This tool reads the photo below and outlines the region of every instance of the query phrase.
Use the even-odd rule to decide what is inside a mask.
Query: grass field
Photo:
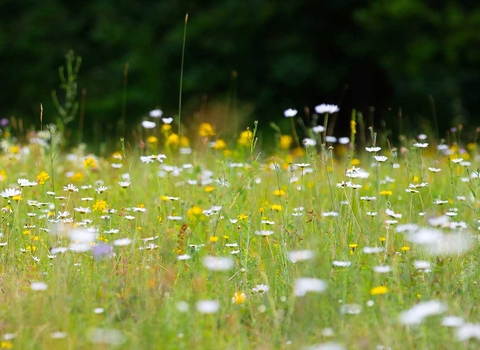
[[[296,137],[279,134],[276,154],[268,156],[255,147],[255,132],[247,130],[229,143],[216,138],[214,126],[201,124],[195,145],[171,131],[170,124],[151,118],[140,145],[100,158],[79,147],[70,153],[58,151],[54,134],[45,131],[30,134],[21,144],[4,128],[0,171],[1,187],[1,273],[0,348],[35,349],[478,349],[480,334],[477,239],[480,176],[477,170],[479,162],[476,145],[439,144],[430,137],[410,140],[397,150],[369,143],[368,149],[352,149],[356,130],[352,122],[351,138],[317,147],[324,142],[325,130],[318,129],[318,138],[303,143],[312,146],[295,148]]]

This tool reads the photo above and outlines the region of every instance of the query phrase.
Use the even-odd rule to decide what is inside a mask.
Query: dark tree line
[[[265,128],[269,122],[281,119],[283,110],[292,106],[302,111],[319,103],[339,103],[342,107],[337,127],[346,128],[352,107],[368,114],[369,107],[375,106],[375,121],[385,120],[386,128],[398,128],[398,109],[402,108],[405,126],[414,129],[433,125],[433,115],[436,110],[440,132],[459,123],[476,126],[480,105],[479,92],[480,64],[480,5],[473,1],[378,0],[374,1],[346,0],[334,1],[214,0],[203,6],[197,1],[129,1],[125,0],[67,1],[54,0],[34,1],[1,0],[0,5],[0,117],[14,115],[38,126],[39,105],[44,104],[44,120],[54,122],[57,112],[51,100],[51,91],[59,86],[58,67],[65,64],[65,55],[70,49],[83,58],[78,83],[78,99],[85,97],[85,129],[95,123],[105,131],[120,134],[122,115],[126,115],[127,129],[154,108],[161,107],[169,117],[177,114],[180,67],[185,13],[189,12],[184,73],[184,120],[200,119],[211,113],[217,122],[226,126],[236,117],[243,126],[257,118]],[[126,105],[124,99],[124,86],[128,83]]]

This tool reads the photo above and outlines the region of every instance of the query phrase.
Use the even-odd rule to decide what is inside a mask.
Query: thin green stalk
[[[185,54],[186,40],[187,26],[188,20],[188,12],[185,17],[184,27],[183,42],[182,49],[181,68],[180,77],[179,96],[179,100],[178,115],[179,113],[178,122],[178,130],[179,136],[181,139],[182,134],[181,133],[181,124],[182,102],[183,83],[184,65]]]

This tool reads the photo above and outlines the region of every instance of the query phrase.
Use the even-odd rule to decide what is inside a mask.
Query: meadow
[[[163,118],[161,111],[152,111],[142,123],[142,138],[132,146],[121,145],[117,151],[101,157],[88,152],[82,146],[63,152],[60,146],[62,137],[53,126],[16,138],[8,121],[2,124],[0,165],[1,195],[0,267],[1,271],[0,348],[9,349],[371,349],[479,349],[480,331],[477,242],[480,174],[477,169],[480,160],[476,143],[442,143],[431,135],[408,135],[396,149],[385,142],[379,144],[372,128],[367,147],[355,148],[358,125],[352,118],[350,135],[337,139],[327,133],[326,125],[310,129],[311,137],[299,141],[295,133],[277,130],[275,151],[269,155],[258,148],[256,126],[239,133],[235,139],[221,140],[213,124],[198,124],[195,141],[177,134],[174,120]],[[292,109],[284,114],[288,119],[296,116]],[[328,107],[320,113],[336,112]]]

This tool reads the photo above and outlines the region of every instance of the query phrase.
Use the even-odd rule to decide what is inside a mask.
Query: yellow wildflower
[[[351,133],[353,135],[357,134],[356,133],[356,124],[357,124],[355,120],[353,118],[350,123]]]
[[[187,213],[189,217],[193,217],[202,215],[203,213],[203,211],[201,207],[197,206],[194,206],[189,209],[188,209]]]
[[[305,155],[305,150],[303,148],[297,147],[293,149],[292,154],[293,156],[297,157],[301,157]]]
[[[152,135],[153,136],[149,136],[147,139],[147,142],[151,144],[154,144],[158,142],[158,138]]]
[[[227,148],[227,146],[224,140],[220,139],[218,139],[213,146],[213,149],[218,150],[223,150]]]
[[[166,141],[166,145],[169,146],[178,146],[180,143],[180,138],[178,134],[173,133],[169,135]]]
[[[211,236],[209,239],[210,242],[214,243],[218,241],[219,237],[217,236]]]
[[[0,344],[0,348],[8,349],[12,349],[14,348],[14,344],[12,342],[8,341],[1,341]]]
[[[240,214],[237,216],[238,220],[242,221],[244,220],[248,220],[248,215],[246,214]]]
[[[381,192],[380,190],[380,195],[384,195],[387,196],[392,195],[393,192],[389,190],[382,190]]]
[[[275,196],[285,196],[286,194],[287,193],[283,190],[279,189],[275,190],[273,192],[274,197]]]
[[[215,132],[212,125],[209,123],[203,123],[200,125],[199,132],[199,136],[206,137],[214,136],[215,134]]]
[[[165,132],[171,130],[172,126],[171,128],[171,125],[167,124],[163,124],[162,127],[162,131]]]
[[[95,211],[97,210],[103,213],[104,212],[106,211],[107,205],[106,201],[102,200],[97,200],[93,206],[93,211]]]
[[[351,165],[356,166],[356,165],[360,165],[360,163],[361,163],[359,159],[355,158],[354,157],[351,161]]]
[[[205,188],[205,192],[210,193],[214,191],[215,187],[213,186],[206,186]]]
[[[281,211],[283,209],[282,205],[276,204],[272,204],[271,206],[271,210],[277,211]]]
[[[250,146],[251,143],[253,139],[253,135],[252,131],[248,130],[241,132],[239,139],[237,141],[240,145],[245,146]]]
[[[19,152],[20,150],[18,146],[13,146],[12,148],[11,146],[10,152],[14,154],[20,153]]]
[[[7,177],[6,174],[5,170],[0,170],[0,181],[2,181],[6,180]]]
[[[356,249],[358,246],[358,244],[354,243],[350,243],[352,244],[349,244],[350,251],[350,255],[353,255],[354,254]]]
[[[401,249],[403,251],[409,251],[410,249],[410,247],[408,246],[402,246]]]
[[[371,295],[382,295],[386,293],[387,293],[388,289],[386,286],[376,286],[370,290]]]
[[[468,143],[467,146],[467,150],[472,151],[477,149],[477,145],[474,143]]]
[[[233,297],[232,298],[232,303],[237,304],[243,304],[246,300],[246,294],[242,292],[235,292]]]
[[[50,177],[48,173],[44,171],[43,171],[37,175],[37,179],[39,184],[42,185],[48,180],[50,179]]]
[[[84,175],[82,173],[78,172],[74,174],[71,178],[72,181],[81,182],[79,181],[83,180]]]
[[[185,136],[181,136],[180,141],[180,146],[183,147],[189,147],[190,143],[189,139]]]
[[[279,148],[282,149],[289,149],[293,141],[293,138],[289,135],[281,135],[279,143]]]
[[[97,164],[96,165],[96,160],[92,157],[86,157],[84,161],[83,162],[83,166],[87,169],[92,168],[96,168]]]

